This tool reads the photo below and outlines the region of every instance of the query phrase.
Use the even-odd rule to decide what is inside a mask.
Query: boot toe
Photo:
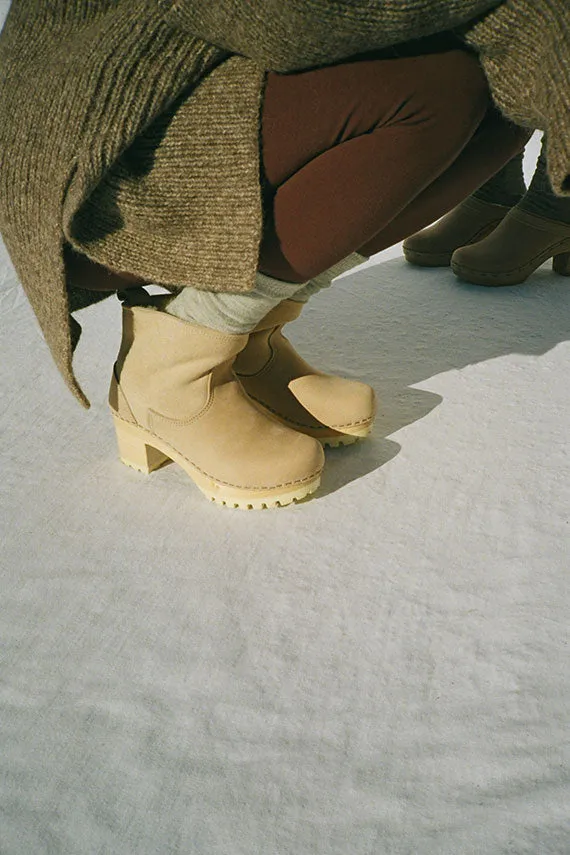
[[[361,382],[323,374],[316,374],[297,378],[289,383],[289,389],[306,410],[323,424],[328,426],[341,433],[357,436],[366,436],[370,431],[376,411],[376,402],[374,390],[368,385]]]
[[[403,253],[407,262],[416,266],[433,267],[444,267],[449,266],[453,250],[457,245],[457,241],[436,226],[431,226],[405,239],[403,243]]]
[[[457,249],[453,254],[451,261],[451,269],[459,279],[474,284],[490,285],[517,284],[525,280],[534,268],[532,263],[528,264],[520,256],[520,250],[515,250],[507,244],[501,244],[496,235],[492,235],[477,243]]]
[[[427,227],[406,239],[403,244],[404,256],[408,262],[422,266],[448,266],[455,250],[481,240],[493,231],[510,210],[507,206],[485,202],[474,197],[470,197],[445,215],[433,225]]]

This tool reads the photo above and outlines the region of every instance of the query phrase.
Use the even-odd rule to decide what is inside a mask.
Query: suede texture
[[[249,337],[248,344],[237,357],[234,367],[242,385],[250,396],[290,427],[322,441],[335,440],[345,434],[358,436],[367,434],[371,429],[375,413],[375,397],[373,389],[365,383],[325,374],[309,365],[298,353],[282,332],[283,325],[300,315],[302,304],[287,300],[270,313]]]
[[[124,306],[123,342],[112,380],[109,398],[111,407],[119,418],[138,425],[162,441],[161,451],[165,445],[189,464],[189,475],[194,469],[217,485],[252,492],[291,488],[316,478],[322,469],[324,460],[322,449],[316,441],[283,426],[259,410],[247,397],[232,370],[233,361],[247,341],[247,336],[232,336],[190,324],[151,306]]]

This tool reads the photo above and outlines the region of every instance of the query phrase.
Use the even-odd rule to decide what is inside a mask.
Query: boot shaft
[[[161,311],[164,298],[159,298],[153,306],[123,306],[123,336],[111,386],[110,404],[113,408],[126,402],[138,424],[147,424],[147,411],[151,410],[172,418],[189,418],[204,406],[211,387],[234,381],[232,366],[236,356],[247,343],[248,335],[230,335],[194,325]]]

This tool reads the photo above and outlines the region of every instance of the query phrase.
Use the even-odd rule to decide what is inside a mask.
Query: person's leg
[[[262,120],[263,162],[265,171],[267,216],[259,268],[274,277],[301,282],[321,273],[355,250],[366,256],[394,243],[444,213],[493,174],[523,146],[527,134],[509,123],[490,111],[477,135],[473,136],[490,108],[485,79],[475,57],[462,51],[454,50],[442,54],[387,60],[369,59],[296,75],[269,75]]]
[[[562,223],[570,224],[570,199],[566,197],[560,197],[554,194],[548,177],[547,166],[546,142],[544,139],[530,186],[518,205],[519,209],[535,215],[558,221]]]
[[[244,293],[215,292],[190,288],[185,288],[167,304],[166,311],[184,320],[224,332],[238,334],[250,333],[265,315],[282,302],[292,298],[305,287],[305,283],[283,281],[258,272],[254,290]]]
[[[452,209],[479,187],[486,178],[499,168],[526,144],[531,132],[506,121],[494,108],[490,108],[478,131],[450,167],[411,203],[401,214],[396,217],[367,244],[358,250],[365,255],[371,255],[397,243],[440,217]]]
[[[326,86],[328,99],[312,101],[318,113],[301,115],[299,105],[312,100],[306,78],[301,88],[307,99],[293,98],[299,109],[281,129],[286,136],[293,127],[302,138],[307,129],[316,128],[318,147],[304,159],[288,163],[291,172],[276,194],[275,220],[291,227],[293,218],[302,214],[301,234],[289,230],[287,247],[296,263],[276,271],[264,267],[262,250],[261,276],[269,274],[265,296],[272,305],[283,282],[298,286],[343,258],[386,225],[454,161],[479,124],[488,106],[485,82],[474,60],[463,53],[451,52],[442,56],[388,61],[382,64],[354,62],[332,75],[345,85],[345,101],[339,100],[338,86]],[[196,297],[196,289],[187,289],[177,297],[124,308],[123,341],[111,385],[110,398],[123,460],[148,472],[168,458],[176,459],[210,497],[248,506],[288,502],[316,489],[323,463],[314,441],[264,416],[242,392],[232,370],[249,337],[224,329],[224,323],[236,321],[225,300],[234,295],[212,295],[206,319],[193,324],[193,310],[182,315],[192,322],[184,323],[172,309],[185,296]],[[352,413],[355,399],[357,415],[338,425],[339,433],[361,435],[373,418],[373,396],[369,388],[340,390],[337,380],[302,367],[302,377],[289,376],[290,361],[276,362],[272,356],[267,366],[246,372],[249,378],[270,377],[270,387],[280,377],[305,411],[322,420],[318,404],[342,401],[341,413]],[[262,294],[243,294],[234,298],[264,313]],[[337,145],[354,117],[355,138]],[[248,311],[247,326],[255,327],[255,314]],[[364,401],[368,420],[357,417]],[[340,198],[327,192],[335,181]],[[270,332],[269,350],[280,336]],[[357,125],[365,116],[373,122],[366,127]],[[276,364],[281,366],[277,374],[269,370]],[[355,109],[355,98],[365,109]],[[383,125],[384,136],[374,131]]]
[[[291,75],[269,74],[262,113],[262,148],[266,202],[266,221],[260,256],[260,270],[277,278],[305,282],[367,243],[453,162],[481,122],[489,103],[485,78],[475,58],[462,50],[451,50],[443,53],[392,59],[361,58],[351,62]]]
[[[387,222],[451,163],[477,128],[489,103],[484,76],[475,59],[463,50],[451,50],[441,53],[393,59],[361,58],[333,66],[289,75],[269,74],[262,109],[262,152],[265,199],[265,227],[260,256],[260,271],[255,289],[247,294],[222,294],[186,289],[169,303],[167,311],[181,318],[227,332],[240,333],[254,329],[263,316],[283,300],[294,297],[310,279],[336,265]]]
[[[386,223],[449,166],[474,133],[489,106],[485,80],[474,58],[461,50],[394,60],[360,59],[342,65],[294,75],[269,75],[262,116],[263,163],[265,171],[266,220],[257,287],[247,295],[203,293],[187,289],[170,304],[167,311],[207,326],[232,332],[252,330],[248,344],[234,364],[245,390],[287,424],[333,444],[369,431],[374,415],[374,395],[367,385],[326,376],[308,366],[281,334],[282,323],[292,319],[299,310],[278,301],[305,300],[339,274],[365,259],[351,251]]]
[[[509,207],[516,205],[523,197],[526,192],[523,167],[524,152],[522,150],[499,171],[473,193],[473,197],[487,203]]]
[[[310,282],[262,319],[233,366],[247,392],[288,425],[317,437],[328,444],[343,444],[369,432],[376,411],[371,387],[315,371],[299,356],[281,332],[282,325],[298,316],[303,302],[343,272],[366,260],[356,252],[338,260],[347,247],[360,241],[363,226],[373,232],[378,228],[378,216],[392,217],[391,207],[425,184],[425,160],[433,176],[474,131],[487,106],[486,89],[478,68],[464,53],[441,54],[442,66],[424,56],[391,62],[359,59],[345,65],[292,76],[270,75],[262,118],[267,218],[259,265],[281,289],[286,279],[299,282],[312,274]],[[310,254],[309,267],[300,270],[285,262],[279,244],[284,232],[277,235],[270,225],[283,212],[286,224],[292,224],[300,210],[288,211],[289,201],[300,202],[302,218],[313,208],[313,221],[302,220],[302,240],[293,235],[289,246]],[[388,141],[397,149],[407,144],[409,160],[399,165],[402,179],[383,189],[387,200],[377,193],[376,170],[385,186],[391,171],[384,161],[395,154]],[[444,119],[448,119],[447,150],[433,148]],[[379,135],[369,146],[369,136],[384,121],[387,128],[386,154]],[[226,300],[253,307],[255,293],[246,299],[229,295]],[[432,87],[441,108],[432,109],[427,91]],[[330,220],[326,215],[332,211],[328,191],[332,190],[332,201],[342,203]],[[431,83],[425,84],[425,62],[433,72]],[[441,78],[444,70],[455,83],[452,87]],[[455,101],[452,121],[448,110],[449,99]],[[277,259],[277,268],[268,265],[269,255]]]

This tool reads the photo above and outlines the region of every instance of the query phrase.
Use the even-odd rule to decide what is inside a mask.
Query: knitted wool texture
[[[555,194],[570,195],[570,0],[507,0],[478,23],[464,31],[467,42],[477,50],[488,80],[495,101],[503,113],[517,124],[545,131],[547,135],[547,158],[550,181]]]
[[[62,249],[66,239],[94,259],[155,281],[215,290],[248,291],[254,286],[261,226],[259,174],[259,116],[265,70],[291,71],[340,60],[348,56],[475,22],[462,32],[481,55],[497,103],[515,122],[548,129],[551,176],[555,190],[568,192],[568,54],[570,47],[567,0],[508,0],[481,19],[497,0],[242,0],[219,0],[215,3],[189,0],[13,0],[0,41],[0,231],[57,364],[76,397],[88,403],[72,371],[72,353],[79,327],[70,323],[69,310],[96,300],[68,281]]]

